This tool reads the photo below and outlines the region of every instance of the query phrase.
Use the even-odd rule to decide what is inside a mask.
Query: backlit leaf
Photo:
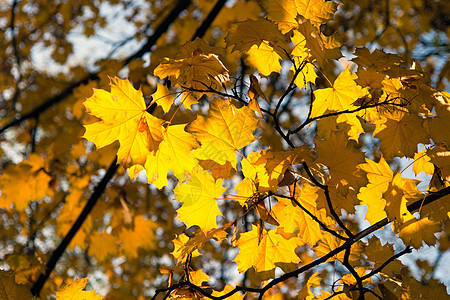
[[[401,227],[400,231],[399,236],[407,246],[408,245],[412,246],[417,249],[422,247],[422,242],[424,242],[428,245],[434,245],[437,239],[435,235],[437,232],[441,231],[441,224],[438,222],[429,220],[428,218],[423,218],[417,221],[415,218],[408,221]]]
[[[211,159],[222,165],[229,161],[234,168],[236,165],[236,152],[257,139],[253,136],[253,132],[256,128],[258,119],[254,113],[247,107],[237,108],[228,100],[220,99],[216,99],[210,104],[209,115],[205,117],[199,115],[196,120],[187,126],[187,130],[201,143],[201,147],[193,151],[196,158],[204,160]]]
[[[156,92],[152,95],[153,99],[157,104],[161,106],[165,113],[167,113],[170,109],[174,101],[173,97],[166,86],[159,83],[157,83],[157,88]]]
[[[267,0],[263,2],[263,7],[267,10],[268,16],[267,14],[268,19],[272,21],[277,24],[280,31],[284,34],[288,32],[293,29],[298,27],[298,23],[296,19],[297,15],[297,12],[295,4],[295,0],[289,0],[285,1],[279,0]]]
[[[280,33],[275,24],[263,18],[259,18],[258,20],[246,20],[246,21],[237,23],[227,35],[225,39],[228,47],[234,46],[232,52],[237,50],[243,53],[248,52],[252,46],[260,46],[264,42],[270,45],[284,45],[286,42],[284,36]]]
[[[252,225],[252,231],[241,234],[241,235],[237,242],[237,246],[239,247],[239,252],[235,258],[237,264],[240,272],[244,272],[253,266],[257,272],[273,270],[277,263],[296,263],[299,261],[299,257],[295,253],[295,248],[300,245],[300,240],[296,237],[285,237],[274,229],[272,230],[263,229],[260,237],[258,232],[259,232],[257,227]]]
[[[337,111],[350,110],[356,108],[353,104],[357,99],[365,95],[365,91],[361,87],[357,85],[354,79],[357,79],[356,74],[351,74],[349,69],[345,69],[337,78],[334,83],[332,88],[319,89],[314,91],[315,99],[313,103],[313,108],[311,116],[314,117],[321,115],[327,110]]]
[[[189,227],[197,224],[204,232],[217,227],[216,217],[221,214],[217,204],[217,199],[225,192],[226,188],[222,187],[222,180],[220,179],[216,181],[212,176],[210,172],[202,171],[196,173],[185,183],[180,183],[174,190],[176,200],[184,204],[178,210],[178,218],[182,221]]]
[[[94,95],[84,102],[87,111],[101,120],[92,124],[85,125],[86,131],[83,137],[94,143],[99,148],[105,147],[118,139],[120,146],[117,154],[119,163],[124,163],[128,166],[134,164],[144,164],[147,157],[151,152],[156,150],[162,139],[163,121],[158,119],[146,112],[146,107],[141,90],[135,90],[128,80],[122,80],[118,78],[111,78],[111,92],[98,89],[94,90]]]
[[[179,59],[170,59],[166,58],[154,71],[154,75],[159,77],[161,79],[168,77],[172,77],[177,83],[183,87],[202,90],[208,89],[210,87],[215,89],[219,88],[230,79],[227,69],[215,54],[194,53],[191,57]]]
[[[248,54],[247,60],[249,64],[257,69],[261,75],[265,76],[269,76],[273,72],[280,73],[281,67],[280,61],[281,57],[275,50],[267,41],[263,41],[260,45],[254,45],[249,49]]]
[[[76,279],[73,283],[64,285],[60,287],[56,293],[56,300],[77,300],[81,299],[86,300],[98,300],[103,298],[94,291],[86,291],[82,290],[86,287],[89,277],[87,278]]]
[[[386,122],[382,122],[377,123],[377,127],[374,133],[374,137],[380,138],[380,147],[386,158],[392,158],[398,156],[402,156],[413,157],[417,150],[417,146],[420,142],[425,144],[429,142],[428,134],[426,128],[424,128],[424,120],[418,116],[407,114],[399,120],[395,120],[388,118]]]
[[[324,23],[333,18],[335,12],[338,5],[333,1],[317,0],[296,0],[295,3],[298,13],[307,19],[309,19],[313,25],[318,26]]]
[[[198,143],[192,135],[184,130],[186,125],[181,124],[168,126],[162,133],[163,140],[155,154],[148,155],[145,166],[148,182],[156,185],[159,189],[168,184],[167,178],[167,174],[170,170],[180,180],[185,180],[187,174],[188,174],[197,166],[197,160],[191,155],[191,150],[198,147]]]

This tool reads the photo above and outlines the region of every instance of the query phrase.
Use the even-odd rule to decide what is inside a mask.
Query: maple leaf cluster
[[[233,226],[232,245],[240,249],[234,260],[242,273],[251,268],[273,279],[276,266],[287,271],[302,261],[294,250],[306,245],[312,249],[316,257],[325,257],[348,242],[352,247],[329,258],[343,262],[355,277],[341,281],[363,291],[365,284],[373,284],[366,274],[370,269],[358,265],[364,244],[354,238],[358,233],[342,221],[344,214],[354,214],[356,205],[368,205],[366,218],[372,226],[387,219],[407,247],[421,248],[423,241],[432,246],[448,213],[439,218],[429,214],[416,217],[407,209],[408,203],[421,200],[425,196],[416,188],[417,182],[392,171],[386,161],[398,156],[415,157],[419,144],[432,145],[422,156],[427,157],[437,151],[437,144],[446,149],[449,137],[432,135],[434,124],[448,118],[448,97],[427,86],[421,70],[401,68],[398,57],[377,50],[371,53],[363,48],[357,51],[353,60],[360,68],[354,74],[346,67],[329,86],[312,90],[308,117],[285,133],[279,127],[278,110],[286,95],[282,95],[278,100],[267,98],[253,75],[247,98],[238,94],[221,91],[229,80],[228,70],[215,54],[205,54],[210,48],[201,39],[184,45],[180,58],[166,58],[153,73],[161,79],[169,77],[179,90],[172,93],[191,93],[199,99],[205,95],[210,97],[207,116],[199,114],[191,123],[172,124],[174,115],[169,121],[153,117],[147,110],[155,102],[167,113],[175,103],[168,89],[160,86],[147,107],[141,92],[134,89],[127,80],[112,79],[111,92],[97,91],[85,103],[87,110],[101,121],[86,126],[85,137],[101,148],[115,140],[119,140],[118,162],[130,168],[129,172],[135,177],[138,171],[146,169],[147,181],[160,189],[168,184],[167,174],[170,170],[179,181],[174,190],[175,199],[183,205],[177,210],[177,218],[188,227],[197,226],[204,238],[178,236],[174,256],[182,264],[211,237],[221,242],[229,229]],[[320,25],[333,18],[337,6],[334,2],[305,3],[267,2],[267,17],[237,23],[225,38],[228,47],[247,55],[247,62],[263,76],[282,72],[281,60],[292,63],[291,89],[305,87],[307,82],[314,83],[317,74],[339,44],[320,32]],[[258,127],[258,119],[266,122],[271,118],[277,130],[291,150],[258,149],[246,155],[241,151],[257,139],[253,134]],[[382,156],[378,162],[365,158],[357,142],[360,136],[371,132],[379,139]],[[318,131],[314,149],[294,144],[292,137],[316,120]],[[243,209],[232,219],[223,218],[218,202],[222,199],[237,202]],[[223,178],[232,178],[231,174],[241,171],[242,177],[235,187],[236,195],[223,194],[232,186],[224,187]],[[249,232],[240,232],[237,222],[250,213],[257,215]],[[436,165],[427,172],[446,171],[444,165]],[[263,112],[257,98],[266,100]],[[416,174],[422,170],[416,161],[414,165]]]
[[[145,285],[134,290],[134,297],[151,288],[153,295],[181,299],[296,296],[300,299],[410,299],[430,295],[440,300],[448,297],[444,284],[432,278],[433,269],[423,261],[417,260],[425,274],[421,280],[415,279],[399,258],[427,245],[436,247],[443,252],[449,250],[450,138],[450,94],[433,87],[427,73],[417,64],[379,49],[356,48],[351,59],[342,58],[342,38],[326,28],[341,17],[335,1],[277,0],[260,3],[238,1],[226,9],[233,11],[233,21],[219,13],[220,42],[213,43],[214,33],[202,39],[197,36],[172,50],[157,42],[149,62],[135,62],[133,56],[119,63],[114,72],[113,63],[100,74],[115,74],[124,67],[129,71],[126,79],[104,76],[93,92],[89,86],[81,87],[73,108],[67,115],[83,123],[58,136],[60,141],[45,149],[46,155],[31,154],[21,163],[6,166],[0,179],[0,207],[8,214],[37,215],[45,220],[55,213],[59,216],[52,228],[56,236],[65,236],[59,247],[83,254],[88,259],[81,263],[75,254],[66,259],[88,269],[97,263],[108,277],[113,297],[130,297],[130,292],[121,289],[124,280]],[[14,256],[8,260],[15,272],[0,272],[0,296],[32,298],[25,285],[31,285],[32,295],[38,295],[56,264],[53,254],[45,267],[29,259]],[[87,277],[60,286],[56,299],[102,299],[95,291],[86,291]],[[181,35],[197,19],[189,13],[182,24],[175,23],[173,30]],[[221,266],[221,281],[215,279],[212,271],[216,262]],[[45,291],[46,295],[64,280],[58,276]],[[31,220],[28,229],[22,229],[22,234],[37,235]],[[380,231],[393,237],[388,243],[382,243]],[[424,183],[419,180],[424,173],[432,179]],[[80,140],[73,146],[67,141],[75,136]],[[93,195],[87,198],[86,191],[95,185]],[[237,281],[237,273],[244,274],[242,284]],[[200,0],[197,9],[209,7]],[[52,134],[42,134],[43,144]],[[249,18],[244,11],[255,12]],[[165,40],[175,39],[168,33]],[[60,199],[55,205],[50,199]]]

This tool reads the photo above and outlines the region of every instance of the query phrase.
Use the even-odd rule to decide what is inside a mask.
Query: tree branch
[[[412,252],[412,248],[408,246],[405,249],[398,253],[394,255],[384,262],[381,266],[367,274],[362,277],[361,276],[361,280],[364,280],[369,278],[377,274],[383,270],[389,263],[402,256],[405,254],[410,253]]]
[[[18,125],[30,118],[33,118],[38,116],[54,105],[62,101],[72,94],[74,89],[84,84],[86,84],[91,80],[99,80],[98,72],[87,74],[84,78],[71,84],[59,94],[52,97],[31,111],[12,121],[0,129],[0,134],[10,128]],[[154,31],[151,37],[148,39],[146,44],[142,46],[139,50],[124,60],[123,65],[125,66],[131,62],[134,59],[142,57],[145,53],[149,52],[155,43],[168,28],[176,19],[181,12],[188,7],[192,0],[180,0],[176,6]]]
[[[303,167],[305,170],[308,176],[313,183],[324,191],[325,196],[327,203],[329,209],[331,214],[340,227],[342,228],[349,237],[353,237],[354,236],[350,230],[346,227],[335,211],[332,205],[331,200],[329,193],[328,186],[321,183],[317,180],[311,172],[306,162],[303,162]]]
[[[92,210],[98,200],[103,193],[109,181],[111,180],[119,166],[117,163],[117,158],[115,158],[110,165],[106,173],[98,184],[95,188],[91,196],[88,200],[85,206],[75,222],[72,227],[56,249],[55,249],[46,265],[46,269],[45,274],[41,274],[38,279],[30,290],[34,296],[38,296],[44,285],[51,273],[54,269],[57,263],[76,234],[81,227],[87,217]]]
[[[146,53],[150,52],[152,47],[154,46],[156,42],[168,29],[170,25],[174,22],[181,12],[185,10],[190,4],[192,0],[179,0],[177,4],[161,23],[155,30],[150,38],[148,39],[146,44],[142,46],[139,50],[124,60],[124,66],[129,64],[133,60],[142,57]]]
[[[168,297],[173,290],[185,286],[189,286],[208,298],[217,300],[224,299],[239,291],[245,291],[259,294],[259,299],[262,299],[264,293],[274,286],[289,279],[289,278],[296,277],[302,273],[311,269],[325,262],[337,254],[348,249],[350,252],[350,247],[361,239],[378,230],[390,223],[387,217],[354,235],[346,241],[340,246],[334,249],[325,255],[306,265],[296,270],[286,273],[279,277],[274,279],[261,288],[253,288],[237,286],[231,291],[219,297],[213,296],[208,293],[201,288],[190,282],[182,282],[167,288],[156,290],[155,294],[151,299],[156,299],[157,295],[163,292],[167,292],[166,297]],[[364,276],[360,277],[361,282],[362,281],[378,273],[388,264],[399,257],[407,253],[412,250],[407,247],[407,248],[388,259],[383,265]],[[447,195],[446,193],[441,193],[436,195],[434,201]],[[370,291],[363,287],[363,293],[370,292]],[[360,290],[359,286],[357,289]]]
[[[202,22],[201,26],[197,28],[197,29],[191,40],[191,41],[195,40],[196,37],[202,38],[206,32],[210,27],[212,23],[215,19],[227,1],[228,0],[218,0],[203,22]]]
[[[300,126],[293,130],[289,130],[287,136],[289,136],[296,133],[300,131],[306,126],[314,121],[325,118],[333,116],[338,116],[344,114],[349,114],[357,112],[365,109],[377,107],[385,105],[390,105],[399,107],[403,107],[406,105],[401,103],[399,104],[391,102],[400,98],[396,97],[391,99],[387,99],[381,102],[375,103],[374,104],[362,105],[360,107],[351,110],[347,109],[346,110],[327,113],[322,115],[311,118],[310,116],[312,111],[312,104],[313,96],[311,96],[310,109],[307,119],[303,122]]]
[[[274,196],[289,199],[292,201],[304,211],[310,217],[316,222],[318,223],[323,230],[342,240],[348,240],[348,238],[341,235],[335,231],[329,228],[313,214],[308,210],[293,196],[292,197],[284,195],[273,194]]]

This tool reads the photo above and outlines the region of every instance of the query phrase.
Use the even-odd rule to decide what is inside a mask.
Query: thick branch
[[[32,118],[36,118],[42,113],[54,105],[60,102],[72,94],[74,89],[84,84],[86,84],[91,80],[95,80],[99,79],[97,73],[92,73],[87,75],[82,79],[78,81],[73,83],[69,86],[63,91],[59,94],[49,99],[31,111],[12,121],[0,129],[0,134],[1,134],[8,129],[12,127],[16,126],[20,124],[26,120]]]
[[[202,38],[206,32],[210,27],[212,23],[215,19],[227,1],[228,0],[218,0],[215,5],[207,16],[203,22],[200,27],[198,27],[194,35],[191,40],[191,41],[195,40],[196,37]]]
[[[140,49],[129,57],[124,60],[124,65],[128,65],[132,60],[142,57],[146,53],[150,52],[152,47],[154,46],[156,42],[168,29],[170,25],[174,22],[181,12],[187,8],[190,4],[192,0],[180,0],[177,4],[167,16],[155,30],[150,38],[148,39],[146,44]]]
[[[414,202],[414,203],[407,205],[407,209],[411,212],[413,212],[419,209],[423,206],[433,202],[445,196],[450,194],[450,186],[445,188],[444,188],[436,192],[431,192],[425,196],[422,200]]]
[[[114,159],[106,173],[100,182],[95,188],[91,196],[88,200],[85,206],[75,222],[72,227],[56,249],[55,249],[46,265],[46,269],[45,274],[41,274],[31,289],[31,293],[35,296],[38,296],[44,285],[46,281],[55,267],[58,261],[63,254],[75,235],[81,227],[87,217],[92,210],[98,200],[103,193],[108,183],[114,175],[119,165],[117,165],[117,159]]]

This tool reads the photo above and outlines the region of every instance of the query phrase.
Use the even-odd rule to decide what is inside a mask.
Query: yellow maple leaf
[[[222,187],[222,178],[216,181],[208,171],[202,170],[195,174],[185,183],[180,183],[174,190],[176,200],[184,204],[177,211],[177,218],[179,219],[189,227],[197,224],[204,232],[217,227],[216,217],[221,214],[217,204],[217,199],[225,192],[226,188]]]
[[[393,176],[393,173],[390,167],[387,163],[383,156],[381,157],[379,162],[377,163],[369,159],[365,158],[366,163],[358,165],[358,168],[366,172],[366,175],[370,183],[375,185],[380,188],[381,191],[384,192],[387,190],[389,184],[392,180]]]
[[[204,54],[200,52],[195,52],[192,56],[186,58],[176,59],[170,59],[166,58],[162,63],[155,68],[154,75],[162,79],[168,77],[172,77],[174,81],[183,87],[192,89],[205,90],[209,88],[219,88],[230,79],[227,69],[215,54]]]
[[[187,91],[182,94],[181,101],[185,108],[190,110],[192,109],[191,106],[198,103],[198,99],[193,95],[195,93]]]
[[[329,183],[330,187],[343,186],[347,186],[349,185],[356,188],[364,184],[365,180],[360,171],[357,165],[364,162],[364,154],[355,147],[354,141],[349,141],[346,134],[340,131],[334,131],[328,140],[316,140],[316,151],[319,157],[316,161],[317,163],[321,163],[327,167],[329,171]]]
[[[315,99],[313,103],[311,117],[316,117],[324,114],[327,110],[334,111],[339,111],[350,110],[356,108],[353,104],[357,99],[365,95],[366,91],[356,84],[355,79],[357,78],[356,74],[351,74],[348,68],[347,68],[338,76],[334,83],[332,88],[319,89],[314,92]]]
[[[413,172],[417,175],[421,172],[426,172],[424,173],[431,176],[434,172],[434,167],[433,163],[430,162],[431,158],[426,154],[427,150],[425,149],[420,152],[414,154]]]
[[[98,89],[94,90],[94,95],[86,100],[84,104],[88,112],[101,120],[92,124],[85,125],[86,132],[84,133],[83,137],[92,142],[99,148],[105,147],[117,140],[120,144],[118,152],[118,162],[127,166],[134,164],[144,164],[147,157],[151,152],[156,150],[162,139],[162,134],[164,121],[156,118],[147,112],[142,92],[133,88],[128,80],[122,80],[118,78],[111,78],[111,92]]]
[[[172,240],[174,247],[174,249],[171,254],[173,255],[175,259],[179,262],[183,259],[182,254],[182,250],[185,244],[189,241],[189,237],[184,234],[185,233],[182,234],[177,236]],[[196,249],[191,253],[192,257],[196,257],[202,254]]]
[[[88,300],[98,300],[103,298],[94,291],[86,291],[82,290],[87,286],[89,276],[86,278],[76,279],[73,283],[64,285],[60,287],[56,294],[56,300],[77,300],[81,299]]]
[[[256,183],[254,179],[250,178],[245,178],[239,182],[235,187],[235,189],[237,192],[236,197],[236,201],[238,201],[242,206],[246,205],[247,200],[253,196],[257,191]]]
[[[198,143],[195,139],[194,136],[184,130],[186,125],[182,124],[169,126],[162,132],[163,140],[160,144],[158,149],[155,154],[148,155],[145,164],[148,182],[154,184],[159,189],[168,184],[167,174],[170,170],[181,181],[185,180],[187,175],[195,168],[197,167],[198,161],[191,155],[191,150],[198,147]]]
[[[194,284],[201,287],[203,282],[208,282],[209,280],[209,276],[205,273],[204,273],[202,269],[200,269],[198,270],[189,272],[190,281]]]
[[[295,0],[267,0],[263,2],[263,6],[267,11],[267,18],[277,24],[280,31],[284,34],[288,32],[293,29],[298,27],[298,23],[296,18],[297,16],[297,12],[295,2]]]
[[[201,248],[203,244],[207,242],[212,239],[218,242],[223,241],[227,236],[226,230],[234,223],[230,222],[219,228],[214,228],[206,232],[202,230],[197,230],[193,237],[189,238],[189,240],[184,242],[184,244],[180,246],[176,254],[178,255],[177,259],[180,263],[187,255],[192,254],[198,253],[197,249]]]
[[[311,290],[311,287],[316,287],[320,286],[321,279],[318,275],[320,274],[317,272],[313,273],[315,274],[310,275],[310,277],[306,279],[306,281],[303,286],[303,288],[299,291],[298,295],[298,299],[301,299],[310,300],[314,299],[314,294]]]
[[[196,158],[204,160],[213,160],[222,165],[229,161],[234,168],[236,165],[236,151],[248,145],[257,139],[252,135],[257,126],[258,118],[248,107],[236,108],[230,101],[221,99],[216,99],[210,104],[209,115],[206,117],[200,116],[194,121],[187,126],[187,130],[201,143],[201,147],[193,151]]]
[[[305,37],[306,41],[306,47],[309,53],[313,60],[317,61],[319,66],[323,66],[326,60],[326,50],[324,42],[322,36],[316,27],[313,26],[310,21],[300,16],[299,18],[297,30]]]
[[[274,48],[270,45],[268,41],[264,41],[259,45],[255,45],[251,46],[251,47],[247,53],[248,54],[247,61],[250,65],[256,68],[261,75],[265,76],[269,76],[273,72],[280,73],[281,67],[280,63],[281,57]]]
[[[252,46],[259,46],[264,41],[272,45],[282,47],[286,44],[285,37],[281,34],[277,28],[277,25],[263,18],[260,18],[256,20],[247,20],[242,22],[238,22],[230,31],[225,38],[228,47],[233,46],[232,52],[237,50],[243,53],[248,52]],[[278,52],[280,49],[277,49]]]
[[[384,198],[386,199],[386,205],[385,210],[389,219],[395,223],[394,231],[398,232],[400,225],[411,220],[415,219],[411,213],[407,209],[406,204],[408,200],[418,200],[423,198],[423,194],[417,189],[417,185],[418,181],[412,179],[402,178],[400,174],[395,174],[387,190],[384,194]]]
[[[312,154],[306,146],[298,147],[293,149],[282,151],[265,150],[258,152],[253,152],[247,156],[247,158],[242,161],[244,176],[258,182],[259,191],[264,191],[271,190],[275,192],[278,188],[278,184],[285,172],[290,166],[301,163],[304,161],[312,161]]]
[[[170,109],[171,107],[174,102],[174,98],[173,97],[166,86],[159,83],[157,83],[157,88],[156,92],[152,95],[154,103],[155,102],[162,107],[163,110],[166,114]]]
[[[317,27],[322,24],[327,22],[327,21],[332,19],[336,10],[337,5],[334,1],[316,0],[296,0],[295,3],[298,13],[307,19],[309,19],[313,25]]]
[[[431,246],[435,244],[437,238],[436,238],[435,234],[441,231],[442,226],[440,222],[430,220],[426,217],[418,220],[414,218],[409,220],[400,227],[399,237],[404,241],[405,245],[409,245],[417,249],[422,247],[422,241]]]
[[[326,255],[343,244],[344,244],[344,241],[328,233],[323,232],[323,238],[319,242],[317,246],[312,249],[317,257],[322,257]],[[351,251],[349,259],[350,262],[359,262],[362,251],[361,241],[357,243],[352,245]],[[342,262],[344,259],[344,251],[342,251],[327,260],[328,261],[338,260]]]
[[[241,235],[237,242],[237,246],[239,247],[239,252],[234,259],[238,266],[240,272],[245,272],[253,266],[257,272],[268,271],[272,270],[276,267],[275,263],[299,263],[299,258],[294,251],[300,244],[300,240],[296,237],[286,237],[277,230],[276,229],[268,230],[263,229],[260,236],[259,230],[256,226],[252,225],[252,230]]]
[[[364,130],[359,119],[357,118],[357,114],[353,113],[351,114],[342,114],[337,117],[336,122],[339,123],[344,123],[350,125],[349,130],[347,131],[348,137],[356,141],[358,141],[360,134],[364,133]]]
[[[293,233],[297,231],[298,235],[303,242],[311,246],[312,246],[323,237],[318,223],[315,221],[299,207],[293,205],[291,200],[283,198],[278,198],[278,203],[272,208],[272,212],[279,223],[279,227],[284,228],[284,232]],[[306,198],[304,193],[296,198],[301,205],[302,205],[310,212],[314,215],[318,215],[319,213],[316,207],[315,197]]]
[[[427,130],[424,126],[424,119],[416,115],[406,114],[400,120],[396,120],[389,118],[376,121],[376,128],[373,136],[380,139],[380,148],[387,159],[390,159],[397,156],[402,156],[413,157],[417,150],[417,145],[421,143],[425,144],[429,143],[429,139]]]
[[[370,184],[365,187],[361,187],[357,196],[357,198],[361,201],[360,205],[367,205],[367,210],[365,218],[372,225],[379,221],[380,221],[386,217],[386,213],[385,213],[384,209],[386,205],[386,201],[383,197],[383,193],[374,185]]]
[[[365,172],[369,182],[366,187],[361,187],[357,196],[361,202],[361,206],[367,204],[367,209],[366,218],[372,225],[386,217],[386,214],[384,210],[386,203],[385,199],[383,199],[383,193],[387,191],[389,185],[393,178],[393,173],[389,166],[382,156],[378,163],[366,158],[366,163],[358,165],[357,167]]]
[[[145,219],[141,216],[139,216],[134,219],[134,228],[128,229],[124,227],[119,234],[118,238],[122,243],[121,248],[126,257],[133,258],[138,257],[138,249],[141,248],[147,250],[151,249],[156,247],[157,243],[155,235],[155,230],[157,227],[156,223],[151,220]]]

